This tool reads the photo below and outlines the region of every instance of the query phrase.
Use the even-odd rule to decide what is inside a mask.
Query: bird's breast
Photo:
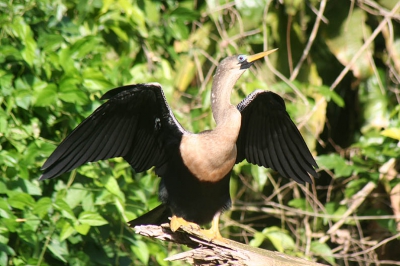
[[[232,169],[235,163],[237,154],[236,143],[237,142],[223,136],[219,136],[215,134],[186,134],[188,135],[183,135],[180,147],[180,152],[184,163],[193,175],[201,181],[210,182],[217,182],[227,175]]]

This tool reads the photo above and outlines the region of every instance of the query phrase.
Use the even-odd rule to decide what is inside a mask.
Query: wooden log
[[[295,257],[279,252],[256,248],[227,239],[226,243],[221,241],[211,241],[205,238],[193,229],[184,227],[173,233],[167,223],[160,226],[152,225],[143,225],[134,227],[135,232],[141,235],[155,239],[172,242],[189,246],[193,249],[191,250],[165,258],[169,261],[175,261],[180,260],[194,265],[209,266],[219,265],[258,266],[272,265],[276,266],[291,265],[311,265],[316,266],[321,264]]]

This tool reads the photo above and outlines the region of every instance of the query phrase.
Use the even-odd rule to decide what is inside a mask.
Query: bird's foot
[[[216,242],[221,242],[226,244],[230,243],[228,239],[222,237],[219,230],[219,214],[217,214],[213,219],[211,228],[206,230],[207,229],[201,229],[199,225],[195,223],[187,221],[184,218],[173,215],[170,219],[170,227],[173,232],[177,231],[178,229],[182,227],[190,230],[188,232],[198,236],[211,242],[211,241]]]
[[[229,242],[229,240],[223,237],[222,236],[220,233],[218,228],[214,228],[212,226],[211,228],[206,230],[204,229],[200,230],[199,235],[213,242],[222,242],[226,244],[230,243]]]
[[[219,230],[219,220],[221,213],[222,212],[217,212],[214,216],[211,223],[211,228],[207,230],[201,230],[201,235],[213,242],[221,242],[225,244],[229,244],[229,240],[225,238],[222,237]]]
[[[196,231],[200,231],[200,227],[198,224],[191,222],[186,221],[186,220],[181,217],[178,217],[174,215],[170,218],[170,227],[173,232],[177,231],[179,228],[183,226]]]

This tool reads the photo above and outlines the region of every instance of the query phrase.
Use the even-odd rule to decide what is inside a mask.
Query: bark
[[[181,228],[176,232],[171,231],[168,224],[164,224],[161,226],[150,225],[134,226],[135,233],[155,239],[172,242],[179,244],[186,245],[192,248],[191,250],[168,257],[166,260],[171,261],[183,261],[191,264],[205,266],[218,265],[253,266],[272,265],[276,266],[287,265],[323,265],[314,262],[308,261],[304,259],[295,257],[278,252],[256,248],[227,239],[226,243],[221,241],[211,241],[200,235],[196,230],[189,228]]]

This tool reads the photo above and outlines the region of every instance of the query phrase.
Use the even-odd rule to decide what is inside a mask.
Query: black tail
[[[133,220],[128,222],[129,226],[132,227],[139,225],[160,225],[164,223],[169,223],[169,219],[168,218],[172,216],[172,214],[170,208],[163,204],[162,204],[157,207],[141,216]]]

